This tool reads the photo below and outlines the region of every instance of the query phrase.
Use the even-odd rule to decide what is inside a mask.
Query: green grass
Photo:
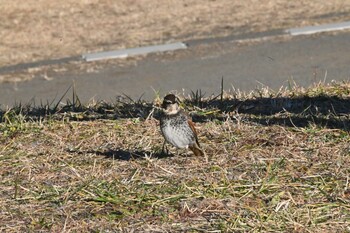
[[[208,156],[208,161],[201,157],[194,157],[190,152],[169,147],[170,155],[160,154],[163,141],[159,131],[158,111],[151,112],[158,103],[150,103],[122,98],[114,103],[98,103],[87,106],[77,105],[77,98],[63,106],[18,106],[1,112],[0,135],[0,228],[2,232],[120,232],[124,231],[161,232],[349,232],[350,210],[349,176],[350,172],[349,121],[349,83],[334,83],[329,85],[316,85],[307,89],[293,88],[276,92],[263,90],[245,94],[223,93],[217,96],[204,98],[200,91],[193,92],[191,98],[182,98],[184,107],[192,114],[199,132],[199,140]]]

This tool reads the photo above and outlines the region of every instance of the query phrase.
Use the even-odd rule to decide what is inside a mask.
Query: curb
[[[336,31],[341,30],[350,29],[350,21],[346,21],[344,22],[336,23],[320,25],[316,26],[310,26],[298,28],[294,28],[286,30],[285,32],[288,33],[293,36],[302,35],[307,35],[324,32]]]
[[[159,52],[171,51],[181,49],[186,49],[187,45],[181,42],[177,43],[167,44],[142,47],[141,47],[126,49],[111,51],[101,52],[95,53],[83,54],[82,57],[87,62],[107,59],[120,58],[125,58],[130,56],[146,54],[150,53]]]

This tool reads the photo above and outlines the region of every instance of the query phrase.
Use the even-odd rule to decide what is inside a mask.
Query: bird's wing
[[[200,147],[200,145],[198,141],[198,136],[196,135],[198,135],[196,130],[194,124],[190,118],[188,118],[187,123],[188,121],[188,125],[189,125],[191,129],[194,134],[197,145]]]

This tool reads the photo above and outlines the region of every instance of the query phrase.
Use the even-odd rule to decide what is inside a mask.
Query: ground
[[[349,153],[349,89],[350,83],[334,83],[329,85],[319,84],[306,89],[295,87],[276,93],[270,92],[266,89],[258,90],[247,95],[222,93],[205,99],[198,92],[182,99],[182,107],[192,115],[199,132],[199,140],[209,158],[195,157],[190,152],[169,147],[169,154],[161,153],[162,139],[157,118],[160,99],[156,97],[153,103],[134,101],[123,98],[114,103],[96,103],[82,107],[76,97],[63,108],[20,106],[1,112],[0,135],[0,173],[1,177],[0,200],[0,228],[2,232],[38,231],[43,232],[252,232],[345,232],[350,230],[348,224],[350,220]]]
[[[244,232],[350,232],[349,141],[349,93],[350,83],[344,83],[320,84],[307,88],[291,87],[274,92],[264,88],[247,94],[237,93],[223,93],[203,99],[200,93],[194,93],[189,97],[182,97],[182,107],[192,115],[199,132],[199,140],[208,157],[195,157],[190,152],[169,147],[169,154],[161,153],[162,139],[157,118],[159,97],[152,103],[132,100],[122,97],[112,103],[100,102],[82,106],[76,95],[64,105],[18,106],[0,110],[0,232]],[[0,15],[0,66],[78,55],[84,52],[130,47],[181,40],[223,36],[238,33],[262,31],[348,20],[350,1],[323,1],[293,2],[284,0],[248,1],[171,1],[161,2],[153,0],[133,1],[87,0],[83,1],[1,1]]]

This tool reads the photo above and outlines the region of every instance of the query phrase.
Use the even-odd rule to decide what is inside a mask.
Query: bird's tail
[[[205,156],[205,154],[203,150],[199,147],[197,143],[194,144],[190,146],[189,145],[189,149],[196,155],[194,156]]]

